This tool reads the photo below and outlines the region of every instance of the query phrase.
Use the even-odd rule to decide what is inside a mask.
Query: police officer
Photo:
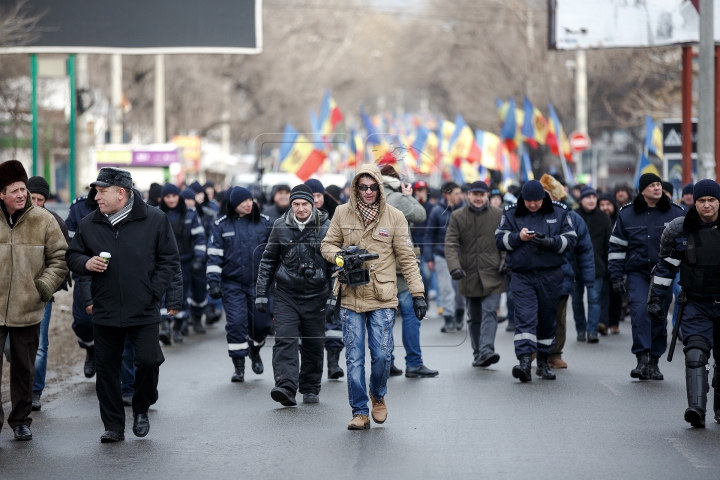
[[[556,326],[556,313],[563,282],[562,266],[565,262],[564,252],[574,249],[578,237],[569,218],[567,206],[561,203],[553,202],[539,181],[532,180],[524,184],[517,203],[506,207],[495,235],[496,246],[499,250],[507,252],[506,265],[512,271],[510,287],[515,300],[515,351],[520,363],[512,369],[512,376],[525,383],[532,380],[531,372],[532,354],[537,353],[537,376],[551,380],[556,378],[548,366],[548,357],[553,352]]]
[[[680,283],[686,295],[687,300],[680,319],[684,345],[688,407],[685,412],[685,420],[694,427],[705,428],[705,419],[708,387],[708,372],[706,368],[711,350],[715,359],[713,386],[715,390],[714,399],[715,420],[720,423],[720,375],[717,359],[720,354],[720,267],[720,234],[718,216],[720,205],[720,186],[714,181],[705,179],[695,184],[693,190],[694,204],[684,218],[675,218],[665,229],[661,237],[660,259],[655,268],[648,300],[647,313],[653,321],[664,328],[668,318],[662,302],[668,297],[678,266],[680,270]]]
[[[256,310],[255,305],[258,271],[263,252],[273,225],[266,215],[260,213],[258,205],[254,202],[250,190],[242,187],[236,187],[232,190],[227,206],[227,214],[220,217],[215,223],[211,232],[208,245],[207,281],[209,288],[209,293],[212,298],[223,298],[223,304],[226,314],[226,330],[229,355],[235,368],[235,372],[231,378],[231,382],[244,382],[245,357],[249,356],[252,363],[252,370],[257,374],[263,374],[264,368],[260,355],[260,351],[270,330],[270,317]]]
[[[187,333],[187,324],[185,319],[189,310],[194,331],[201,334],[206,332],[205,328],[202,323],[202,315],[207,302],[207,293],[205,273],[206,251],[206,239],[204,229],[194,208],[188,208],[177,186],[168,183],[163,186],[161,202],[159,207],[167,216],[172,226],[179,251],[183,278],[184,296],[186,300],[183,311],[175,317],[173,328],[173,342],[182,343],[182,336]],[[163,330],[167,329],[169,321],[165,316],[163,322]]]
[[[262,258],[258,274],[256,306],[260,312],[266,313],[268,308],[270,284],[274,284],[275,344],[273,348],[273,366],[275,385],[271,392],[271,398],[285,406],[296,406],[295,396],[298,389],[303,396],[303,403],[318,403],[322,376],[325,321],[330,305],[330,279],[335,268],[320,255],[320,244],[330,225],[328,213],[313,206],[313,192],[309,186],[302,184],[292,188],[290,198],[291,208],[275,222]],[[302,337],[302,366],[298,365],[298,331]]]
[[[663,376],[659,369],[658,360],[667,348],[667,325],[651,321],[647,313],[647,300],[653,266],[657,264],[661,236],[665,226],[675,219],[684,215],[683,208],[671,202],[663,192],[661,178],[651,172],[641,175],[639,182],[639,195],[630,203],[621,208],[610,239],[608,262],[612,287],[616,292],[623,293],[625,289],[625,282],[622,276],[627,275],[628,291],[628,301],[631,312],[631,320],[633,341],[632,350],[637,359],[637,367],[631,371],[631,377],[643,380],[663,380]]]

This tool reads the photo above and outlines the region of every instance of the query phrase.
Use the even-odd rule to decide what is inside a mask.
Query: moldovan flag
[[[514,98],[510,97],[508,102],[503,102],[499,99],[496,100],[501,123],[501,131],[500,136],[511,151],[517,149],[522,140],[521,126],[524,124],[524,111],[516,107]]]
[[[450,140],[454,133],[456,128],[455,124],[445,120],[438,121],[438,150],[445,160],[446,163],[452,163],[452,159],[449,155],[450,151]]]
[[[639,181],[641,176],[646,173],[652,173],[656,175],[660,176],[658,169],[653,165],[643,151],[640,155],[636,169],[634,181],[635,188],[639,188]]]
[[[350,133],[350,155],[348,159],[348,166],[353,166],[364,163],[364,144],[361,136],[356,130],[352,129]]]
[[[333,98],[331,96],[329,90],[326,89],[320,112],[320,128],[323,138],[327,139],[335,130],[338,123],[344,119],[343,115]]]
[[[325,153],[314,148],[313,142],[309,140],[303,135],[298,133],[291,125],[287,124],[283,136],[280,152],[280,168],[288,172],[297,175],[303,182],[310,178],[322,165],[326,157]]]
[[[476,130],[475,135],[475,140],[481,151],[481,158],[480,163],[484,168],[500,171],[503,169],[503,150],[507,150],[506,146],[497,135],[481,130]]]
[[[465,159],[472,164],[476,164],[480,163],[482,154],[475,140],[472,130],[465,122],[462,116],[458,114],[455,120],[455,131],[449,141],[450,154],[451,158],[456,158]]]
[[[560,157],[561,152],[566,160],[572,163],[573,159],[568,139],[558,118],[552,105],[549,103],[548,105],[550,117],[550,122],[549,126],[551,135],[555,137],[556,145],[554,146],[549,144],[552,154]],[[557,147],[561,145],[561,149]]]
[[[529,144],[535,148],[539,145],[544,145],[548,144],[548,138],[550,135],[550,130],[547,121],[540,111],[534,107],[526,96],[524,99],[524,118],[521,130],[522,135]]]
[[[439,144],[437,135],[424,126],[417,127],[417,134],[412,144],[410,151],[413,156],[417,159],[417,164],[416,169],[421,173],[428,174],[436,169],[435,161]]]
[[[645,115],[646,127],[645,146],[649,153],[655,154],[658,158],[663,159],[663,137],[662,132],[649,115]]]
[[[378,161],[384,157],[389,151],[389,147],[384,139],[382,134],[379,133],[376,127],[366,113],[362,104],[360,108],[361,112],[361,116],[367,135],[367,139],[366,141],[368,145],[374,161]]]

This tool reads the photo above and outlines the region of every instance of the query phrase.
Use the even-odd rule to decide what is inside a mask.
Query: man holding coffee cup
[[[130,336],[135,352],[134,362],[137,366],[132,404],[134,417],[133,432],[138,437],[147,436],[150,427],[148,416],[149,407],[156,402],[159,367],[164,360],[159,344],[160,301],[180,268],[178,250],[170,222],[161,210],[147,207],[138,191],[133,189],[131,174],[123,169],[105,167],[100,170],[97,180],[91,184],[97,191],[98,209],[82,220],[67,252],[66,258],[69,268],[79,275],[92,275],[93,304],[92,308],[97,376],[97,393],[105,431],[100,440],[104,443],[124,440],[125,416],[121,393],[120,374],[123,349],[126,336]]]

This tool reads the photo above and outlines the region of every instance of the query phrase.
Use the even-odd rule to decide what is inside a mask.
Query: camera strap
[[[301,231],[297,231],[290,243],[283,246],[281,253],[282,256],[286,256],[295,246],[303,243],[309,236],[315,228],[313,227],[306,227]],[[315,246],[312,247],[315,249]]]

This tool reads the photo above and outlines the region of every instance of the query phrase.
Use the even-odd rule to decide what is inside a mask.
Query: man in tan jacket
[[[408,231],[408,222],[400,211],[386,203],[382,177],[379,168],[373,164],[363,164],[352,181],[349,202],[337,208],[329,229],[321,245],[321,251],[326,260],[334,263],[342,248],[353,245],[378,255],[379,259],[366,262],[363,266],[369,270],[370,283],[353,287],[336,282],[334,295],[340,294],[340,319],[343,329],[348,375],[348,391],[353,417],[347,429],[360,430],[370,428],[367,390],[365,380],[365,330],[367,325],[369,347],[371,354],[370,396],[373,420],[379,424],[384,423],[387,416],[385,401],[393,347],[393,328],[396,309],[398,305],[397,290],[396,259],[408,284],[413,300],[413,308],[418,319],[422,319],[427,311],[427,305],[424,298],[424,288]]]
[[[8,420],[17,440],[32,440],[32,434],[30,430],[33,389],[34,363],[39,344],[40,326],[46,305],[63,281],[68,271],[64,260],[67,243],[56,220],[48,211],[33,206],[27,188],[28,177],[22,164],[15,159],[0,164],[0,206],[2,213],[0,224],[0,263],[3,267],[3,273],[0,277],[0,345],[4,345],[6,338],[10,338],[11,361],[10,366],[10,391],[12,408]],[[5,419],[0,399],[0,429]],[[0,355],[0,370],[3,359]]]

